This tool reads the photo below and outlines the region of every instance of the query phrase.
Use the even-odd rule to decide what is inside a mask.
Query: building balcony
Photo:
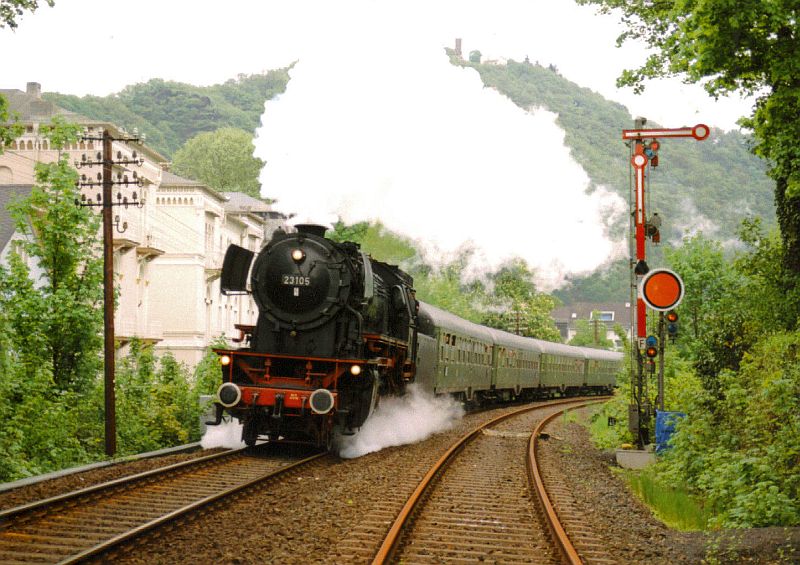
[[[115,320],[115,339],[118,343],[118,347],[122,347],[130,343],[133,339],[137,339],[142,343],[151,345],[159,342],[164,339],[163,325],[161,321],[154,321],[146,322],[139,320]]]

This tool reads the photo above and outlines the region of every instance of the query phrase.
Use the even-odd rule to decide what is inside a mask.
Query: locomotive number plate
[[[291,275],[283,274],[282,277],[282,284],[292,286],[310,286],[311,282],[308,276]]]

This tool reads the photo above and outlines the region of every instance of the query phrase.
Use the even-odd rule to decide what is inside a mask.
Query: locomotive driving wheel
[[[330,421],[326,418],[322,418],[320,421],[319,427],[316,432],[316,446],[323,449],[326,451],[331,451],[334,443],[334,436],[333,427]]]
[[[259,423],[257,418],[253,416],[245,419],[242,432],[242,439],[248,447],[253,447],[258,439],[258,425]]]

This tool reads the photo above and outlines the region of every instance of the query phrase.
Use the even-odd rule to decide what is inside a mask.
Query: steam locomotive
[[[478,403],[612,390],[621,359],[618,353],[568,346],[523,337],[471,323],[416,299],[412,278],[397,267],[373,259],[352,242],[339,243],[326,238],[324,226],[298,225],[296,234],[278,230],[258,254],[232,244],[227,250],[221,276],[222,293],[230,294],[251,292],[260,312],[255,326],[239,326],[246,348],[216,350],[222,369],[222,385],[218,388],[215,424],[219,424],[225,411],[243,423],[242,439],[248,446],[263,438],[273,442],[300,442],[330,448],[336,434],[352,434],[362,426],[384,395],[402,394],[407,384],[415,381],[434,394],[452,394],[463,401]]]

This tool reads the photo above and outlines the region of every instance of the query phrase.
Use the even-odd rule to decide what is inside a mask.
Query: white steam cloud
[[[367,420],[360,430],[354,436],[341,436],[339,443],[339,455],[343,458],[354,458],[392,446],[405,445],[419,442],[436,433],[448,430],[463,416],[463,409],[459,403],[449,396],[438,397],[424,391],[418,385],[410,385],[405,396],[383,398],[379,406]]]
[[[547,287],[557,283],[565,273],[586,272],[600,265],[615,250],[606,229],[626,207],[621,198],[602,188],[588,195],[589,178],[564,146],[564,132],[555,123],[556,114],[540,109],[523,110],[498,92],[484,87],[476,71],[451,65],[439,39],[430,40],[424,30],[413,38],[385,12],[375,11],[370,25],[354,29],[346,36],[331,36],[328,51],[306,53],[293,68],[286,93],[267,102],[256,140],[256,156],[267,161],[261,175],[263,195],[278,199],[277,210],[298,214],[297,220],[331,224],[338,216],[348,223],[379,219],[387,228],[424,243],[428,258],[452,254],[466,245],[476,250],[474,258],[482,270],[496,267],[511,257],[521,257],[538,270],[538,277]],[[403,49],[380,49],[391,44],[403,44]]]
[[[235,449],[246,446],[241,439],[242,435],[242,425],[236,420],[224,421],[218,426],[208,426],[205,433],[201,439],[201,447],[205,449],[222,448]]]

